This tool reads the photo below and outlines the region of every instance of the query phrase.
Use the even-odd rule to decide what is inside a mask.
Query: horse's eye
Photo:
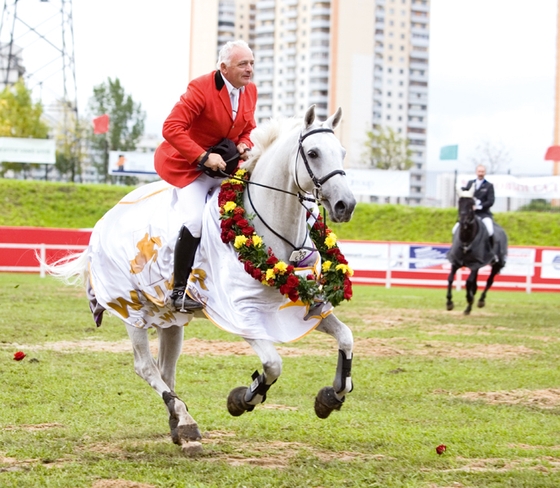
[[[313,150],[311,150],[308,152],[308,156],[313,159],[317,158],[318,156],[317,152]]]

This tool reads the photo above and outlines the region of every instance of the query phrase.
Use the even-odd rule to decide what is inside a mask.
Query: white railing
[[[39,272],[41,277],[45,277],[46,273],[45,266],[41,263],[44,263],[46,259],[46,250],[58,250],[81,251],[87,248],[87,245],[76,245],[54,244],[46,244],[42,243],[38,244],[16,243],[0,243],[0,249],[12,249],[33,250],[40,256],[40,262],[38,262],[37,266],[0,266],[0,272]]]

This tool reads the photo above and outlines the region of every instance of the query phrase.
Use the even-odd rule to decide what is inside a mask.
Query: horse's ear
[[[339,124],[341,120],[342,115],[342,111],[340,107],[339,107],[335,113],[324,122],[323,126],[334,130]]]
[[[308,129],[313,123],[315,119],[315,104],[314,104],[309,107],[304,117],[304,129]]]

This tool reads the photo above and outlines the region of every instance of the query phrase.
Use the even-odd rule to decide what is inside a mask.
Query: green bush
[[[0,226],[31,226],[65,228],[91,228],[111,208],[134,187],[126,186],[58,183],[35,181],[19,181],[0,179],[0,195],[2,206],[0,214]],[[381,205],[360,203],[357,207],[352,221],[344,224],[329,224],[340,239],[446,243],[450,241],[452,227],[457,217],[457,210],[395,205]],[[527,245],[560,246],[560,213],[528,212],[495,213],[495,220],[507,231],[511,245]]]

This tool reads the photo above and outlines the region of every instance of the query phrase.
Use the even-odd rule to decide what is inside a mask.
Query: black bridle
[[[476,216],[473,208],[474,200],[469,197],[462,197],[463,202],[459,201],[459,211],[460,239],[463,245],[463,252],[468,252],[476,236],[477,232]]]

